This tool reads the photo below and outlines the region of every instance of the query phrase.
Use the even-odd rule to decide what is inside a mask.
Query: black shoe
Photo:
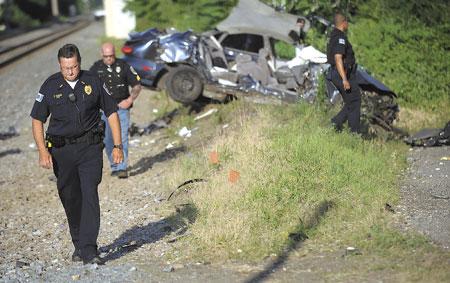
[[[79,249],[75,249],[75,250],[72,255],[72,261],[75,262],[80,262],[82,261],[81,254],[81,250]]]
[[[95,256],[89,259],[83,259],[83,264],[91,264],[104,265],[105,263],[105,261],[97,255],[95,255]]]
[[[117,171],[117,176],[118,178],[123,179],[128,178],[128,174],[127,170],[121,170]]]

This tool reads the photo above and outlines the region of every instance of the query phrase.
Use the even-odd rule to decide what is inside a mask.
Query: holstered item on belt
[[[349,78],[353,76],[357,69],[357,64],[355,63],[356,64],[345,66],[345,67],[347,78]]]
[[[105,130],[106,126],[105,121],[100,119],[100,120],[97,125],[97,127],[94,127],[92,130],[94,133],[101,137],[101,139],[102,141],[105,135]]]
[[[46,139],[45,137],[46,143],[46,147],[49,148],[53,147],[56,148],[62,147],[66,144],[65,139],[65,138],[60,136],[46,135]]]
[[[97,126],[80,136],[76,137],[70,137],[70,138],[59,136],[51,135],[47,135],[46,138],[47,148],[49,144],[50,145],[55,148],[63,147],[67,144],[76,144],[80,143],[97,144],[103,142],[104,135],[105,129],[105,122],[101,119]]]

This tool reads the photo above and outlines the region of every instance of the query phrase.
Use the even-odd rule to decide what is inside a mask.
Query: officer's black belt
[[[65,140],[66,144],[70,144],[85,143],[90,141],[91,140],[92,140],[93,133],[90,131],[82,135],[83,136],[75,137],[65,138]]]
[[[47,136],[47,140],[51,143],[53,147],[57,148],[65,146],[67,144],[74,144],[83,143],[96,144],[102,142],[103,138],[103,136],[99,133],[91,130],[78,137],[68,137],[49,135]]]

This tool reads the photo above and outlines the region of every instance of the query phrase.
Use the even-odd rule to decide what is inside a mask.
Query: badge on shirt
[[[90,95],[92,92],[92,87],[89,85],[85,85],[84,90],[87,95]]]
[[[38,102],[42,102],[42,101],[44,97],[44,95],[40,93],[38,93],[36,99],[34,99]]]
[[[107,70],[108,72],[112,72],[113,71],[111,67],[108,67]]]
[[[341,38],[339,38],[339,44],[341,44],[345,45],[345,39]]]
[[[57,93],[59,94],[55,94],[52,96],[56,99],[60,99],[63,95],[62,93]]]
[[[119,73],[120,73],[121,69],[120,66],[116,66],[116,72]]]

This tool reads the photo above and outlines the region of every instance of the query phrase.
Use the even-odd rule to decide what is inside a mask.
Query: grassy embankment
[[[302,250],[337,251],[349,246],[357,246],[363,254],[382,259],[382,263],[367,267],[367,272],[377,269],[386,269],[396,273],[405,273],[408,279],[432,277],[438,281],[450,275],[446,268],[450,255],[438,251],[423,238],[417,235],[401,233],[391,226],[392,214],[384,209],[386,203],[394,205],[398,202],[398,188],[401,171],[405,166],[405,154],[407,147],[398,142],[365,141],[350,134],[335,134],[328,125],[329,113],[324,113],[323,107],[302,104],[285,106],[257,106],[242,102],[234,102],[220,108],[216,118],[212,118],[211,128],[230,121],[231,127],[207,142],[203,141],[203,148],[178,161],[167,187],[173,188],[187,180],[195,178],[206,178],[208,182],[188,185],[189,193],[181,192],[179,196],[184,202],[186,195],[196,215],[182,215],[187,218],[195,219],[189,226],[189,235],[177,245],[183,256],[200,260],[222,261],[230,259],[259,260],[273,253],[279,254],[294,241],[307,239]],[[211,151],[218,151],[220,164],[212,165],[208,157]],[[227,179],[231,170],[239,171],[240,177],[236,183],[232,183]],[[426,257],[430,260],[426,263],[420,261]],[[323,212],[317,214],[319,208]]]

